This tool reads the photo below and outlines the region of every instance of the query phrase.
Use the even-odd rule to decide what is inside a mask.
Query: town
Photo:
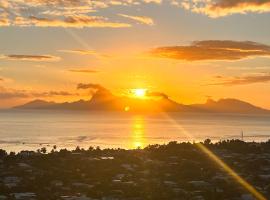
[[[85,149],[78,147],[74,150],[59,149],[55,146],[51,149],[42,148],[36,151],[22,151],[17,153],[0,150],[0,200],[73,200],[163,200],[167,199],[208,200],[251,200],[256,198],[204,152],[200,149],[196,143],[183,143],[171,142],[163,145],[150,145],[143,149],[126,150],[122,149],[102,149],[98,147]],[[208,139],[200,144],[212,152],[259,192],[266,199],[270,199],[270,141],[258,143],[238,140],[230,140],[213,143]]]

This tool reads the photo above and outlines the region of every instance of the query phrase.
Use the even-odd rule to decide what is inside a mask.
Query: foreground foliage
[[[172,199],[254,199],[251,195],[236,182],[205,154],[199,149],[197,144],[171,142],[166,145],[151,145],[143,149],[130,150],[90,148],[86,150],[78,148],[72,151],[64,150],[59,150],[55,147],[47,155],[45,147],[37,152],[27,151],[7,154],[4,150],[0,150],[0,199],[38,199],[42,200],[69,199],[79,199],[83,200],[100,199],[104,200],[115,199],[151,199],[155,200]],[[213,144],[209,139],[202,144],[213,152],[266,197],[270,199],[270,141],[263,143],[248,143],[238,140],[223,141]]]

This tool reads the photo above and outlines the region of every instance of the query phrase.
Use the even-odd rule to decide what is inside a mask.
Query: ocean
[[[185,114],[181,113],[161,114],[136,114],[111,112],[47,111],[32,111],[2,110],[0,113],[0,148],[9,151],[36,150],[45,146],[49,152],[55,144],[58,149],[66,148],[73,149],[78,146],[86,149],[90,147],[113,148],[124,148],[129,149],[141,147],[142,148],[150,144],[165,144],[171,141],[184,141],[195,142],[202,141],[208,138],[215,142],[220,140],[231,139],[243,139],[246,141],[265,141],[270,139],[270,115],[247,115],[225,114]]]

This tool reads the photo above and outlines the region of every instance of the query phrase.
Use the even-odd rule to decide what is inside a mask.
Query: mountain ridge
[[[52,110],[82,110],[105,111],[113,111],[148,112],[181,112],[224,113],[233,113],[246,114],[250,113],[259,114],[270,114],[270,110],[265,109],[251,104],[247,102],[236,99],[230,98],[225,98],[217,100],[208,99],[206,103],[202,104],[194,104],[186,105],[178,103],[174,101],[167,97],[158,99],[142,99],[126,97],[119,97],[112,94],[107,90],[99,90],[94,94],[90,100],[81,100],[73,102],[68,102],[60,103],[50,102],[38,99],[19,106],[13,107],[13,109],[19,109]]]

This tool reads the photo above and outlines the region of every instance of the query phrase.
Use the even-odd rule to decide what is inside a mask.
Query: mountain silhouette
[[[229,98],[225,99],[221,99],[217,101],[211,100],[213,99],[208,99],[206,103],[204,104],[195,104],[191,105],[192,107],[200,109],[206,111],[216,112],[227,113],[244,113],[265,114],[270,113],[270,111],[253,105],[252,104],[236,99]]]
[[[55,110],[78,110],[101,111],[124,111],[127,107],[129,112],[182,112],[205,113],[240,113],[246,114],[250,113],[257,114],[270,114],[270,110],[264,109],[243,101],[235,99],[221,99],[216,101],[209,99],[206,103],[202,104],[196,104],[186,105],[178,103],[174,101],[167,97],[160,98],[156,99],[144,99],[125,97],[119,97],[114,95],[108,90],[104,89],[100,89],[94,94],[90,100],[81,100],[69,103],[67,102],[63,103],[59,103],[49,102],[41,100],[35,100],[20,106],[14,107],[16,109],[38,109]]]
[[[48,107],[53,106],[57,103],[52,102],[48,102],[43,100],[38,99],[36,100],[35,100],[21,106],[15,107],[16,108],[31,109],[38,109],[44,107]]]

